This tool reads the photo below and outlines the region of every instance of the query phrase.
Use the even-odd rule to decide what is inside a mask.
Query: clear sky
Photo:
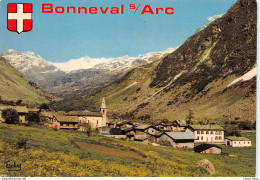
[[[49,61],[56,62],[65,62],[71,59],[86,56],[97,58],[105,57],[136,56],[150,52],[161,51],[165,50],[171,47],[176,47],[182,43],[200,27],[205,23],[206,18],[212,16],[225,13],[237,0],[2,0],[0,10],[0,52],[10,49],[15,49],[19,51],[33,51]],[[33,3],[33,29],[29,32],[19,34],[7,31],[7,3]],[[124,14],[120,15],[113,15],[107,14],[103,15],[100,13],[94,15],[88,14],[41,14],[41,3],[50,3],[57,6],[110,7],[124,5]],[[146,4],[150,4],[152,8],[161,7],[174,7],[174,15],[167,15],[163,14],[157,15],[140,15],[142,7]],[[128,10],[128,4],[141,4],[135,15],[132,10]]]

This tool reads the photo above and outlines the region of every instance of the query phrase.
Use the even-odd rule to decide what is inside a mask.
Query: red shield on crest
[[[27,32],[32,30],[32,15],[33,5],[28,3],[28,4],[9,3],[7,9],[8,16],[7,23],[7,28],[9,31],[16,32],[19,34],[22,32]]]

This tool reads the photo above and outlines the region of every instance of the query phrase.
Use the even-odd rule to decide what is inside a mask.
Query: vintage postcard
[[[0,174],[1,178],[10,177],[256,177],[256,122],[257,28],[257,0],[92,0],[0,0]]]

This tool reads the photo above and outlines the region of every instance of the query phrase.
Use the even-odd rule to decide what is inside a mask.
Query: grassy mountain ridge
[[[23,100],[24,103],[34,105],[36,104],[47,103],[54,99],[53,98],[41,90],[36,84],[32,82],[27,80],[24,75],[10,65],[4,58],[0,57],[0,87],[0,95],[3,100],[13,101],[22,100]]]
[[[90,97],[81,99],[98,108],[102,97],[106,98],[108,110],[112,116],[120,116],[129,118],[156,119],[166,119],[170,120],[181,119],[185,119],[188,115],[189,111],[193,111],[195,120],[200,121],[230,121],[234,120],[245,121],[255,121],[256,113],[256,79],[254,78],[248,81],[241,81],[231,86],[228,85],[239,77],[246,73],[256,66],[256,27],[257,9],[255,0],[246,1],[239,0],[224,16],[211,23],[207,28],[193,35],[181,46],[176,51],[161,59],[153,63],[133,70],[119,80],[115,82],[103,89],[98,93]]]

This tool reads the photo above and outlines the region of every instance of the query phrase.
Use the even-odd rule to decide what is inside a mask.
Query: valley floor
[[[228,156],[209,154],[201,154],[183,150],[174,149],[169,146],[163,146],[155,147],[151,145],[145,145],[138,143],[104,137],[96,133],[89,137],[85,133],[73,131],[60,130],[56,131],[43,127],[27,127],[0,123],[0,176],[32,177],[39,176],[49,176],[68,177],[77,176],[81,177],[98,176],[116,176],[120,177],[131,176],[139,176],[144,177],[148,176],[187,177],[210,176],[226,177],[231,176],[246,177],[255,176],[256,168],[256,131],[244,131],[242,135],[252,140],[252,147],[234,148],[223,146],[223,152],[231,154]],[[202,169],[196,166],[197,161],[207,159],[213,163],[217,174],[210,175]],[[15,171],[9,171],[13,168],[6,165],[15,163],[22,166]]]

